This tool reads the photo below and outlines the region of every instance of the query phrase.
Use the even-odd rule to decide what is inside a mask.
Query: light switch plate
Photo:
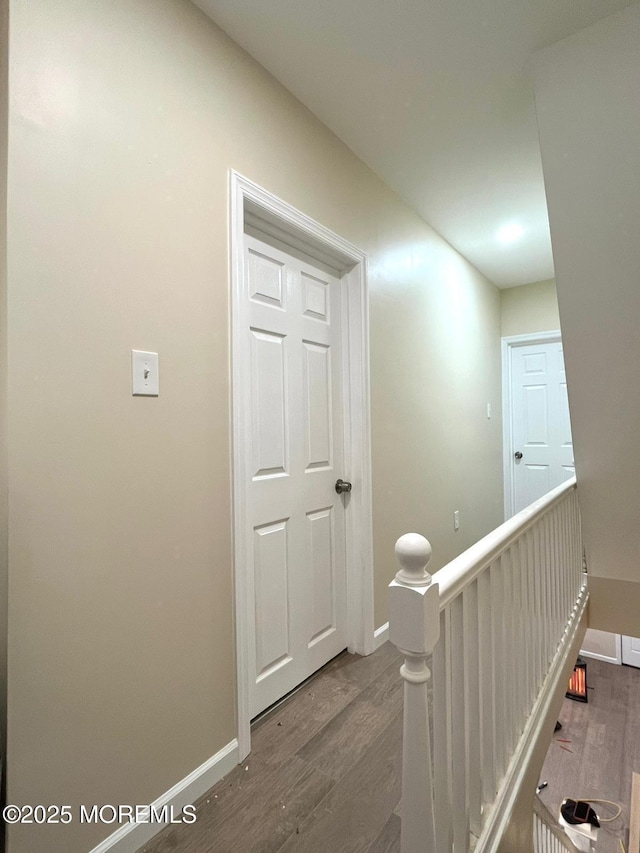
[[[135,396],[159,396],[159,391],[158,354],[151,352],[132,350],[132,394]]]

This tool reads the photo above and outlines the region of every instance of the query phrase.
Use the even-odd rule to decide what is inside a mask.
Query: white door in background
[[[622,663],[636,667],[640,667],[640,639],[624,636],[622,636]]]
[[[345,504],[349,497],[336,494],[335,481],[344,476],[341,340],[341,281],[312,261],[288,253],[287,247],[244,234],[246,344],[250,352],[250,373],[245,391],[251,418],[245,441],[248,458],[247,547],[254,640],[250,644],[250,712],[252,718],[287,693],[346,647]]]
[[[511,475],[514,514],[518,512],[573,475],[575,471],[562,343],[558,341],[511,347],[510,369],[511,387]]]

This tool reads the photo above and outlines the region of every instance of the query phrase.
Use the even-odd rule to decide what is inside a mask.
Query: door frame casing
[[[630,663],[628,659],[625,661],[625,652],[628,655],[632,654],[636,654],[631,648],[631,644],[632,640],[637,638],[624,635],[620,636],[620,662],[630,666],[638,667],[638,664],[634,663]]]
[[[560,329],[551,331],[502,337],[501,341],[502,349],[502,411],[503,433],[503,472],[504,494],[504,516],[506,520],[513,516],[515,508],[514,504],[515,496],[514,471],[512,460],[513,416],[512,407],[512,355],[515,348],[523,346],[545,343],[561,342],[562,338]]]
[[[264,232],[335,267],[342,283],[342,358],[345,472],[342,476],[353,483],[345,519],[345,540],[347,639],[349,652],[366,655],[373,651],[374,631],[372,501],[367,255],[359,249],[236,171],[230,169],[229,188],[229,229],[231,345],[231,367],[232,528],[234,580],[239,761],[250,753],[250,679],[248,647],[254,613],[248,576],[248,544],[246,511],[249,461],[246,454],[246,425],[250,416],[249,389],[241,386],[249,355],[244,336],[244,235],[246,218],[254,225],[258,222]]]

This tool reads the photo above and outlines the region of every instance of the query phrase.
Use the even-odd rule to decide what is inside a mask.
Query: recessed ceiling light
[[[500,228],[497,234],[498,241],[504,243],[511,243],[521,238],[524,233],[522,226],[516,223],[509,223]]]

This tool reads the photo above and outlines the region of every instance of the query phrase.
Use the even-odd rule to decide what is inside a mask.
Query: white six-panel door
[[[511,457],[514,493],[514,512],[521,510],[575,473],[566,377],[562,345],[560,341],[513,346],[510,357],[512,438]],[[624,664],[640,667],[640,639],[623,636],[621,640],[621,659]],[[522,459],[513,458],[516,452],[522,453]],[[584,651],[588,657],[592,653],[587,646]],[[594,657],[603,658],[597,652]]]
[[[545,343],[511,347],[511,357],[512,479],[514,491],[514,512],[518,512],[573,475],[575,471],[562,342],[545,342]],[[517,459],[516,454],[523,454]]]
[[[248,457],[247,547],[253,640],[250,644],[251,697],[250,704],[252,717],[271,705],[346,647],[345,500],[335,492],[335,480],[344,476],[341,362],[341,306],[340,281],[320,268],[245,233],[245,291],[246,343],[250,353],[250,375],[246,377],[248,411],[246,446]]]

